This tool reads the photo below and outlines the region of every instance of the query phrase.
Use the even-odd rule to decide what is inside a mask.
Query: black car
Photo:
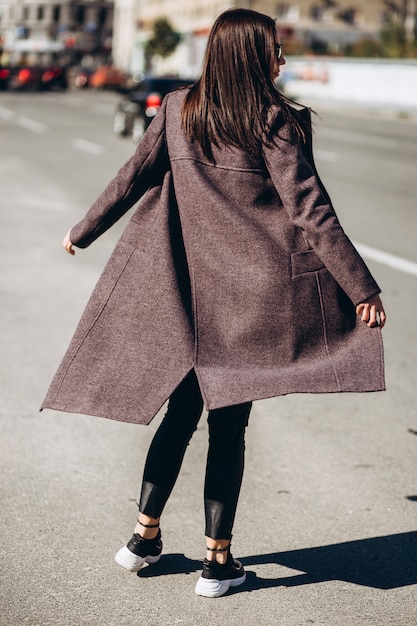
[[[9,85],[12,90],[21,90],[36,91],[40,90],[42,81],[43,68],[38,66],[23,66],[19,67],[14,67],[10,79],[10,83]]]
[[[133,88],[120,102],[114,115],[113,124],[113,129],[115,133],[121,136],[131,136],[134,141],[140,141],[145,131],[157,113],[166,94],[183,86],[193,84],[194,81],[186,78],[170,77],[146,77]]]
[[[11,71],[9,67],[4,66],[0,65],[0,90],[7,90],[9,84],[11,73]]]
[[[53,89],[66,90],[68,87],[68,82],[66,69],[58,66],[51,66],[46,68],[42,74],[41,83],[41,89],[44,90],[55,90]]]
[[[23,66],[14,69],[11,75],[10,82],[11,89],[16,90],[41,91],[58,89],[63,90],[67,90],[68,84],[65,68],[57,66]]]

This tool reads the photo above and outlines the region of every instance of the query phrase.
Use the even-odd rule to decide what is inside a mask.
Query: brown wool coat
[[[264,158],[257,160],[234,148],[214,149],[215,164],[208,162],[197,145],[188,143],[179,127],[183,90],[169,95],[136,151],[84,217],[70,232],[74,245],[85,248],[142,198],[95,288],[67,352],[53,380],[42,407],[147,424],[192,367],[196,371],[207,410],[251,400],[298,392],[360,392],[384,389],[383,353],[380,329],[370,329],[355,316],[354,305],[380,291],[371,274],[342,229],[316,171],[310,146],[289,141],[287,128],[281,129],[273,146],[264,149]]]

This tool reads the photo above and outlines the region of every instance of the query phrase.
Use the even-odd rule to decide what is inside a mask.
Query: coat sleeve
[[[147,130],[133,155],[121,168],[115,177],[108,185],[86,214],[84,218],[71,229],[70,237],[73,244],[81,248],[87,247],[108,229],[130,209],[143,195],[152,186],[157,184],[169,167],[169,161],[166,144],[165,131],[166,97],[159,111]]]
[[[311,136],[303,146],[302,140],[291,136],[287,124],[279,129],[270,145],[264,147],[264,159],[273,183],[292,222],[302,230],[309,244],[338,283],[355,305],[381,291],[363,260],[343,230],[337,217],[328,195],[317,173],[312,156]]]

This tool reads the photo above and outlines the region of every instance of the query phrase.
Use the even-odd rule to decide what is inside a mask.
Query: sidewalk
[[[396,106],[389,105],[371,104],[325,99],[310,97],[305,97],[298,100],[296,96],[291,96],[294,100],[312,108],[318,112],[323,111],[342,113],[347,116],[358,116],[383,118],[410,123],[417,123],[417,103],[415,108]]]

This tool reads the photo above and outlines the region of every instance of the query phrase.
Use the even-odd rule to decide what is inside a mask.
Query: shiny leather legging
[[[244,470],[245,432],[252,404],[250,402],[209,411],[208,417],[209,441],[204,491],[205,516],[206,524],[205,535],[214,539],[230,539]],[[154,518],[159,518],[174,486],[179,473],[187,445],[196,429],[203,410],[203,402],[196,376],[193,369],[173,393],[169,401],[167,412],[151,443],[145,466],[139,508],[140,512]]]

